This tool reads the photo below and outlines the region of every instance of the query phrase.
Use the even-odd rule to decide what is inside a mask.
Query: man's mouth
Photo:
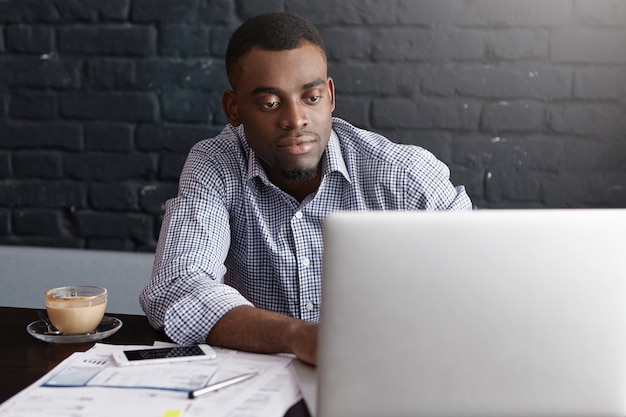
[[[302,134],[304,135],[292,136],[284,137],[279,140],[277,146],[281,151],[295,155],[299,154],[303,154],[307,153],[311,151],[315,145],[316,141],[316,136],[309,134]]]

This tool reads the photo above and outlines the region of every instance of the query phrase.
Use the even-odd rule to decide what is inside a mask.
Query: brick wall
[[[0,243],[145,251],[154,250],[165,200],[176,193],[178,175],[191,144],[220,131],[225,122],[218,100],[226,85],[223,57],[229,34],[243,19],[264,11],[289,10],[303,14],[319,27],[328,45],[330,74],[336,79],[338,105],[335,114],[359,126],[384,133],[397,142],[419,144],[431,150],[451,167],[454,183],[465,184],[476,205],[483,208],[528,207],[626,207],[626,1],[617,0],[265,0],[0,0]]]

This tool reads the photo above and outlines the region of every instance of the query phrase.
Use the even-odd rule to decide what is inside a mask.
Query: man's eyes
[[[262,103],[261,106],[266,109],[272,109],[278,107],[279,103],[275,101],[274,102],[270,102]]]
[[[260,107],[265,110],[272,110],[278,108],[280,105],[280,101],[265,101],[267,102],[263,102],[259,103]],[[322,97],[321,95],[310,95],[312,96],[307,96],[302,98],[302,101],[309,104],[316,104],[321,101]]]

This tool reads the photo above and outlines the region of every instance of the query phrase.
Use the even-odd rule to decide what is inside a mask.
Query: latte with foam
[[[65,287],[49,290],[46,294],[46,309],[51,322],[59,330],[64,333],[72,334],[81,333],[87,333],[95,330],[101,321],[105,312],[107,301],[107,297],[106,289],[97,287],[78,287]]]

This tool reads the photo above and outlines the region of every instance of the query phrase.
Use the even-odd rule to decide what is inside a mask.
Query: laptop
[[[338,212],[327,217],[324,227],[323,303],[320,328],[317,369],[304,366],[304,376],[317,378],[317,386],[304,390],[317,396],[316,401],[304,395],[316,417],[421,416],[435,417],[626,416],[626,209],[531,210],[480,210],[468,212]]]

